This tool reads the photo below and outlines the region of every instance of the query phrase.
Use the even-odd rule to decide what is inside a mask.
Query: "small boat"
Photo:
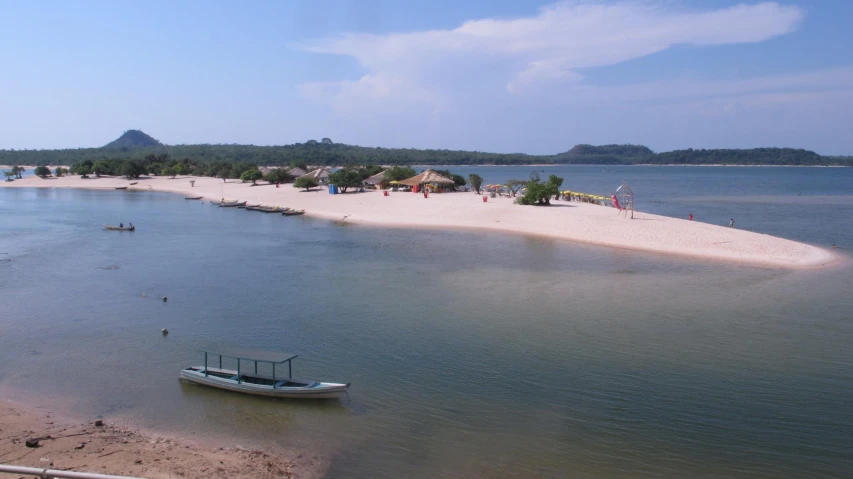
[[[280,398],[338,398],[347,393],[350,383],[333,383],[296,379],[292,377],[292,361],[298,355],[276,352],[238,349],[234,348],[217,348],[217,350],[203,350],[205,362],[203,366],[193,366],[183,369],[180,374],[180,379],[195,383],[243,393]],[[237,359],[237,370],[222,369],[222,357]],[[272,365],[272,375],[258,374],[258,362]],[[287,377],[276,376],[276,365],[288,364]],[[209,367],[207,358],[210,354],[219,356],[219,367]],[[241,367],[241,361],[254,362],[253,367]],[[250,366],[243,362],[242,366]]]
[[[135,226],[129,227],[124,227],[108,225],[104,224],[103,226],[106,230],[127,231],[133,231],[135,230]]]
[[[125,190],[129,187],[125,186],[121,186],[123,187],[115,187],[116,190]]]
[[[232,202],[222,202],[217,206],[222,207],[232,207],[245,206],[247,202],[245,201],[242,202],[236,201]]]
[[[289,209],[285,209],[287,210],[281,212],[282,215],[287,216],[301,215],[305,213],[304,209],[299,210]]]
[[[130,186],[138,184],[138,182],[132,182],[128,185],[132,185]]]
[[[257,204],[254,204],[256,205],[241,205],[236,208],[245,209],[255,208],[261,205]]]
[[[281,212],[285,209],[279,207],[269,206],[261,206],[258,205],[250,207],[248,205],[245,209],[248,211],[257,211],[265,213],[276,213]]]
[[[198,196],[196,197],[186,197],[183,199],[188,200],[199,200],[203,198],[203,196]]]

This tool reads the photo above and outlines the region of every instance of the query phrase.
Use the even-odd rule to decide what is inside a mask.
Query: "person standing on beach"
[[[691,212],[688,217],[688,220],[691,221],[693,220],[693,216]]]
[[[734,227],[734,224],[735,222],[733,218],[731,219],[730,220],[729,227],[732,228]]]

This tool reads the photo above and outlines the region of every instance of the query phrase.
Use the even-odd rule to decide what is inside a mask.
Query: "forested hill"
[[[69,165],[87,160],[93,161],[121,159],[126,160],[142,159],[165,155],[176,160],[186,160],[195,163],[226,162],[240,162],[258,165],[288,165],[294,163],[337,166],[360,164],[401,165],[477,165],[572,164],[685,164],[814,165],[853,165],[850,157],[825,157],[811,151],[785,148],[686,150],[657,153],[642,145],[577,145],[566,152],[553,155],[530,155],[519,153],[510,154],[452,150],[432,150],[368,147],[334,143],[329,138],[281,146],[262,146],[227,144],[165,145],[139,130],[128,130],[118,139],[101,148],[50,150],[0,150],[0,165]]]

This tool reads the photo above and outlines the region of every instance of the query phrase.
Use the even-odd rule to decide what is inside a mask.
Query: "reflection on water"
[[[15,220],[0,222],[0,250],[11,252],[13,261],[0,266],[0,388],[46,404],[60,404],[80,414],[125,418],[151,428],[246,445],[274,444],[321,451],[333,457],[331,477],[816,477],[844,477],[853,467],[848,447],[853,439],[853,360],[848,349],[853,333],[849,270],[795,272],[684,261],[618,250],[496,234],[349,228],[307,218],[293,219],[219,209],[164,194],[0,189],[0,215]],[[250,397],[178,382],[180,368],[203,361],[196,349],[214,342],[297,353],[294,376],[353,382],[349,401],[292,402]],[[139,228],[133,235],[102,231],[101,222],[133,221]],[[833,234],[825,218],[807,218],[816,238]]]

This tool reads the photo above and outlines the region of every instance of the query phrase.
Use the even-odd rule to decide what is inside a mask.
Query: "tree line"
[[[691,149],[657,153],[642,145],[578,145],[566,152],[553,155],[539,155],[491,153],[472,151],[365,147],[334,143],[326,139],[281,146],[225,145],[202,144],[198,145],[162,145],[145,147],[99,148],[52,150],[0,150],[0,164],[19,165],[69,165],[82,162],[89,162],[142,161],[151,156],[185,159],[195,166],[215,164],[236,164],[240,163],[269,166],[285,166],[295,162],[323,166],[355,166],[368,164],[389,165],[493,165],[562,164],[607,164],[620,165],[643,164],[800,165],[830,165],[853,166],[852,157],[822,156],[809,150],[784,148],[730,149]]]

